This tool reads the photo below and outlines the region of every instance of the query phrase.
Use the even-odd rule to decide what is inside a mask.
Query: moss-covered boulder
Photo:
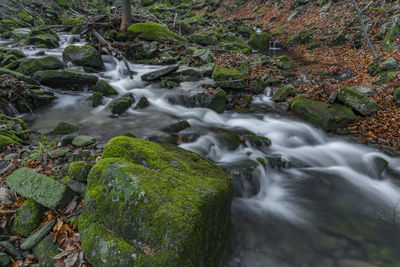
[[[338,99],[345,104],[348,105],[361,114],[367,116],[371,115],[377,112],[380,108],[378,104],[374,101],[369,99],[368,97],[356,90],[352,88],[348,87],[344,87],[338,90]]]
[[[88,175],[90,171],[91,167],[87,162],[83,161],[81,161],[71,162],[68,168],[68,176],[69,176],[73,179],[80,180],[78,181],[86,182],[87,180]]]
[[[197,33],[190,36],[191,41],[198,44],[206,46],[210,45],[214,45],[218,42],[218,38],[216,34],[213,32],[199,32],[201,33]]]
[[[33,252],[35,256],[38,260],[39,262],[39,266],[44,267],[52,267],[56,265],[56,260],[52,258],[61,252],[58,249],[58,244],[52,242],[53,236],[51,233],[44,238],[33,248]]]
[[[219,88],[217,88],[214,93],[208,106],[208,108],[214,110],[215,112],[222,113],[224,109],[226,104],[226,100],[227,94],[223,89]]]
[[[392,49],[394,43],[400,36],[400,24],[396,25],[392,25],[394,26],[388,30],[383,41],[383,47],[385,51]]]
[[[269,53],[270,39],[270,35],[267,33],[256,33],[250,36],[249,44],[253,49],[263,53]]]
[[[95,108],[101,105],[102,105],[103,101],[103,94],[99,92],[93,92],[92,99],[92,107]]]
[[[100,54],[98,50],[93,47],[89,45],[80,46],[70,45],[64,49],[63,54],[63,60],[67,62],[71,62],[75,64],[75,65],[88,67],[93,68],[97,70],[99,70],[103,69],[104,65],[103,61]]]
[[[9,145],[22,145],[29,136],[25,122],[21,119],[10,117],[0,113],[0,148]]]
[[[83,135],[77,135],[72,141],[72,143],[74,146],[81,147],[87,146],[96,143],[96,139],[94,137]]]
[[[337,129],[342,128],[347,126],[355,121],[355,116],[352,110],[342,105],[338,104],[334,104],[331,106],[321,102],[302,97],[297,97],[299,98],[294,99],[291,105],[291,109],[295,114],[304,119],[309,121],[314,124],[328,131]]]
[[[277,89],[274,94],[272,98],[273,101],[279,102],[283,102],[289,96],[294,96],[298,94],[298,92],[293,85],[289,84],[289,85],[284,86]]]
[[[110,103],[109,107],[111,110],[112,114],[116,114],[120,115],[121,114],[125,111],[134,103],[135,99],[133,95],[129,93],[117,98]]]
[[[393,94],[395,103],[397,106],[398,107],[400,107],[400,88],[398,88],[394,90]]]
[[[143,97],[140,98],[133,109],[135,110],[144,108],[150,105],[150,104],[147,98],[143,96]]]
[[[187,42],[187,39],[183,37],[178,34],[171,31],[165,26],[164,25],[153,22],[146,22],[144,23],[137,23],[132,25],[128,28],[128,32],[131,33],[140,38],[149,41],[176,41]]]
[[[54,88],[60,88],[65,90],[69,90],[80,91],[87,89],[92,89],[98,80],[98,77],[88,74],[82,73],[77,71],[65,70],[45,70],[43,71],[39,71],[35,73],[33,77],[42,84]]]
[[[50,133],[50,134],[55,135],[63,135],[75,132],[79,130],[79,127],[73,124],[66,122],[59,122],[55,127]]]
[[[30,77],[20,73],[20,72],[13,71],[5,68],[0,68],[0,75],[5,74],[11,75],[12,76],[19,80],[20,80],[32,85],[38,85],[38,82],[36,81]]]
[[[16,71],[20,72],[26,75],[29,74],[34,73],[38,71],[45,70],[55,70],[63,68],[63,63],[59,60],[57,58],[50,56],[46,56],[48,57],[38,58],[29,58],[21,60],[20,61],[19,66]]]
[[[12,232],[18,235],[24,236],[25,237],[31,234],[33,230],[37,228],[41,221],[43,214],[43,207],[39,204],[32,200],[28,199],[24,203],[19,209],[18,207],[17,216],[13,221],[12,228]]]
[[[216,81],[233,80],[238,80],[243,79],[246,77],[238,70],[234,69],[230,69],[222,67],[215,67],[214,69],[211,77]]]
[[[82,247],[86,255],[94,266],[218,266],[221,258],[228,229],[230,208],[233,188],[232,178],[217,166],[205,160],[196,154],[171,145],[160,145],[148,141],[126,137],[117,137],[110,140],[104,150],[102,159],[94,166],[89,175],[84,207],[79,220],[79,229],[82,239]]]
[[[142,80],[147,81],[152,81],[160,79],[162,77],[172,73],[178,70],[179,68],[179,66],[169,66],[171,67],[166,67],[159,70],[153,71],[142,75],[141,78]]]
[[[64,185],[48,177],[41,174],[35,172],[31,169],[27,168],[21,168],[16,171],[10,175],[6,181],[9,187],[14,191],[20,195],[26,198],[31,198],[36,202],[48,208],[55,209],[60,207],[68,203],[72,198],[72,192]]]
[[[118,91],[114,88],[107,82],[104,80],[100,80],[102,79],[98,80],[96,84],[95,84],[93,88],[93,92],[98,92],[102,94],[104,96],[114,95],[118,95]]]
[[[27,44],[32,45],[43,48],[50,48],[48,49],[54,48],[58,48],[59,46],[59,40],[58,36],[54,33],[50,31],[49,32],[35,31],[31,31],[30,35],[26,41]]]

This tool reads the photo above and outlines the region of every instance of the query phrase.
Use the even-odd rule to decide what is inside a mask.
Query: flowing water
[[[117,117],[113,116],[106,106],[112,100],[108,97],[103,105],[95,109],[91,108],[90,93],[47,89],[54,92],[57,98],[53,103],[42,108],[28,118],[32,127],[48,133],[59,121],[66,121],[80,125],[80,131],[104,140],[130,131],[139,137],[166,136],[160,129],[180,119],[187,119],[192,126],[183,133],[200,135],[194,142],[182,143],[181,147],[195,152],[227,168],[235,178],[236,194],[232,204],[231,227],[222,266],[400,266],[400,232],[400,158],[394,158],[362,145],[351,142],[343,138],[329,135],[311,125],[287,116],[272,114],[242,114],[231,112],[220,114],[205,108],[186,108],[180,100],[184,94],[192,94],[202,91],[201,84],[208,81],[182,83],[180,89],[160,89],[157,85],[141,81],[141,75],[161,67],[130,64],[131,69],[138,73],[130,80],[122,62],[111,56],[104,56],[105,71],[96,75],[106,80],[121,93],[132,92],[137,97],[146,96],[152,105],[140,111],[132,111]],[[215,129],[248,130],[272,140],[272,145],[267,148],[253,147],[247,143],[232,151],[216,137]],[[70,43],[80,44],[79,38],[61,33],[62,46],[57,49],[45,50],[46,54],[61,58],[63,48]],[[237,171],[241,163],[263,157],[267,162],[266,166],[261,164],[249,172]],[[274,105],[266,94],[253,98],[253,103]],[[40,49],[21,48],[28,56],[35,56]],[[80,69],[69,64],[69,68]]]

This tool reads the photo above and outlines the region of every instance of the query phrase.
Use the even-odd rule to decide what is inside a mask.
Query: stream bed
[[[90,92],[63,91],[44,88],[55,93],[57,99],[50,104],[25,117],[32,128],[40,130],[44,134],[49,133],[59,121],[67,121],[78,125],[82,134],[87,134],[103,140],[130,132],[141,138],[168,136],[160,129],[183,118],[192,126],[182,132],[199,136],[194,142],[182,143],[181,147],[195,152],[227,169],[235,179],[235,196],[232,204],[231,227],[222,266],[242,267],[275,266],[400,266],[400,232],[400,158],[394,158],[366,146],[354,143],[344,138],[326,134],[322,130],[287,115],[225,112],[220,114],[205,108],[187,108],[179,100],[185,95],[203,91],[201,84],[210,81],[185,82],[175,89],[164,89],[155,84],[143,82],[139,76],[162,67],[130,64],[131,69],[137,73],[131,81],[122,62],[111,56],[103,56],[106,70],[95,75],[108,82],[122,94],[131,92],[139,99],[142,95],[148,98],[150,106],[139,111],[130,110],[121,116],[112,116],[107,106],[112,98],[107,98],[103,105],[96,108],[91,107]],[[216,129],[237,130],[248,130],[270,139],[273,144],[267,148],[255,147],[247,143],[232,151],[216,137]],[[44,50],[46,54],[62,58],[62,51],[69,43],[80,44],[75,36],[60,33],[61,47],[56,49],[34,49],[30,47],[18,47],[28,56],[34,57],[38,51]],[[253,101],[267,105],[274,105],[267,94],[253,97]],[[265,158],[266,165],[261,164],[251,169],[245,167],[247,161]],[[73,69],[82,69],[75,66],[67,65]]]

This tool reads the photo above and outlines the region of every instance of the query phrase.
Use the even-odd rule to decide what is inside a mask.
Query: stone
[[[31,74],[42,70],[55,70],[63,68],[63,63],[59,60],[57,58],[50,56],[46,56],[48,57],[38,58],[27,58],[20,60],[19,67],[15,70],[25,75]]]
[[[86,184],[82,182],[75,180],[72,179],[68,176],[63,179],[63,180],[66,185],[75,193],[80,194],[84,194],[86,190]]]
[[[138,101],[134,108],[134,110],[141,109],[145,107],[149,106],[150,103],[149,102],[147,98],[145,97],[141,97]]]
[[[163,129],[166,131],[172,133],[177,133],[185,129],[190,127],[190,126],[189,122],[185,120],[181,120],[168,126]]]
[[[256,33],[252,35],[251,36],[248,44],[255,50],[267,54],[269,53],[270,38],[269,34],[264,32],[265,33]]]
[[[87,162],[83,161],[77,161],[70,163],[68,167],[68,176],[69,176],[73,179],[80,181],[85,182],[87,181],[87,177],[90,171],[91,167]]]
[[[324,130],[331,131],[348,126],[355,121],[355,116],[352,110],[342,105],[338,104],[334,104],[330,106],[324,103],[314,100],[303,97],[296,97],[291,104],[291,110],[297,115],[303,119],[307,120],[316,125],[324,129]]]
[[[23,81],[31,85],[38,85],[38,82],[31,78],[31,77],[24,75],[21,73],[4,68],[0,68],[0,75],[7,74],[12,76],[19,80]]]
[[[61,147],[56,149],[46,152],[51,159],[55,159],[63,157],[69,152],[70,152],[70,149],[67,147]]]
[[[72,140],[72,144],[75,146],[80,147],[87,146],[95,143],[96,141],[96,139],[94,137],[82,135],[78,135]]]
[[[39,71],[35,73],[33,77],[41,84],[53,88],[59,88],[65,90],[82,91],[86,89],[92,89],[98,80],[98,77],[88,74],[70,70],[46,70],[44,71]]]
[[[38,259],[40,267],[52,267],[56,265],[56,261],[53,257],[60,253],[58,249],[58,244],[52,242],[53,236],[54,235],[50,234],[45,237],[33,248],[33,252],[36,258]]]
[[[173,66],[169,67],[166,67],[159,70],[150,72],[142,75],[141,78],[142,80],[147,81],[152,81],[160,79],[162,77],[172,73],[179,69],[179,66]]]
[[[393,48],[393,45],[396,40],[400,37],[400,23],[397,25],[393,25],[392,28],[389,29],[384,38],[383,43],[383,47],[385,51],[387,51]]]
[[[35,172],[31,169],[27,168],[20,168],[9,176],[6,182],[11,189],[21,196],[31,199],[45,207],[52,209],[55,209],[61,207],[66,204],[72,199],[73,195],[68,188],[64,185],[58,182],[53,179],[41,174]]]
[[[352,88],[365,95],[374,95],[378,93],[374,90],[375,89],[360,86],[356,86],[352,87]]]
[[[39,225],[43,216],[43,207],[39,204],[32,200],[28,199],[24,203],[21,207],[18,208],[17,215],[12,224],[12,232],[18,235],[25,237],[31,234],[32,231],[36,229]]]
[[[246,77],[240,71],[235,69],[231,69],[220,67],[215,67],[214,69],[211,77],[216,81],[234,80],[238,80],[243,79]]]
[[[59,39],[57,35],[53,32],[49,31],[43,32],[45,31],[33,31],[35,30],[31,31],[30,35],[26,41],[27,45],[35,45],[37,46],[51,49],[52,48],[58,48],[59,46]]]
[[[69,134],[62,136],[60,142],[62,147],[63,146],[64,146],[72,144],[72,140],[78,135],[76,134]]]
[[[217,266],[221,259],[228,230],[233,184],[232,178],[219,167],[195,154],[172,145],[164,144],[157,144],[144,140],[121,136],[110,140],[104,150],[102,159],[95,165],[89,175],[87,188],[84,201],[85,205],[79,218],[79,230],[82,240],[82,250],[94,266],[110,266],[123,262],[125,266]],[[143,244],[148,249],[147,253],[143,253]]]
[[[9,265],[11,262],[9,255],[7,253],[0,251],[0,267],[5,267],[9,266]]]
[[[221,81],[216,81],[212,86],[217,88],[218,87],[219,87],[226,90],[242,90],[246,89],[246,81],[242,79],[237,79],[239,80]]]
[[[218,41],[217,35],[215,33],[211,32],[199,32],[201,33],[192,34],[190,37],[191,41],[200,45],[208,46],[211,45],[215,45]]]
[[[228,132],[224,132],[218,135],[218,138],[226,145],[229,150],[234,150],[238,148],[241,144],[241,140],[239,135],[238,134],[238,133],[231,131],[226,131]]]
[[[219,88],[217,88],[212,96],[211,101],[208,106],[208,108],[213,110],[218,113],[222,113],[225,107],[226,103],[226,98],[227,94],[223,89]]]
[[[144,23],[139,23],[133,24],[128,28],[128,32],[131,33],[140,38],[149,41],[170,41],[187,42],[187,39],[183,37],[178,34],[171,31],[164,25],[159,24],[154,22],[146,22]]]
[[[21,245],[21,249],[25,250],[30,249],[37,245],[43,238],[47,236],[47,235],[51,230],[56,223],[56,220],[54,219],[53,219],[47,223],[47,224],[31,235],[27,237]]]
[[[66,62],[71,62],[76,65],[81,66],[92,68],[97,70],[101,70],[104,68],[104,64],[100,54],[98,50],[93,47],[89,45],[80,46],[70,45],[64,49],[63,54],[63,60]]]
[[[393,58],[391,57],[385,60],[385,61],[381,63],[380,68],[381,71],[393,71],[397,69],[398,67],[398,62]]]
[[[99,92],[93,92],[92,99],[92,107],[95,108],[101,105],[102,105],[103,98],[103,94]]]
[[[338,100],[349,106],[355,110],[356,111],[365,116],[369,116],[377,112],[380,108],[378,104],[374,101],[369,99],[368,97],[356,90],[348,87],[344,87],[338,90]]]
[[[1,241],[0,244],[0,246],[4,248],[7,253],[15,259],[19,259],[23,257],[22,256],[18,249],[15,248],[11,242],[7,241]],[[1,267],[1,263],[0,265]]]
[[[75,132],[79,130],[78,126],[75,125],[64,121],[60,122],[56,125],[56,127],[48,134],[55,135],[62,135],[69,134]]]
[[[294,86],[290,84],[285,86],[284,86],[277,89],[274,94],[272,98],[273,101],[279,102],[283,102],[289,96],[296,96],[298,93]]]
[[[120,115],[121,114],[128,109],[134,103],[135,99],[133,95],[129,93],[128,93],[124,95],[118,98],[117,98],[110,103],[109,107],[111,110],[112,114],[116,114]]]
[[[95,84],[93,88],[93,92],[97,92],[102,93],[103,96],[116,95],[118,95],[118,91],[112,87],[109,83],[105,81],[100,79],[101,80],[98,80],[96,84]]]
[[[397,107],[400,107],[400,88],[398,88],[394,90],[393,94],[395,103]]]
[[[214,56],[211,50],[209,49],[197,49],[193,54],[193,58],[201,60],[204,63],[209,64],[213,62],[214,60]]]

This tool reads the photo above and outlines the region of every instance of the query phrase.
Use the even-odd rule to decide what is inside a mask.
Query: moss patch
[[[171,31],[165,26],[157,23],[151,22],[148,22],[144,23],[139,23],[131,25],[128,29],[128,32],[132,33],[147,41],[166,41],[170,40],[175,41],[187,42],[187,39]]]

